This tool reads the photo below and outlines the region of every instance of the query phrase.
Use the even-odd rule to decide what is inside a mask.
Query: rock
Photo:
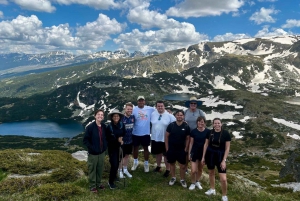
[[[76,152],[71,154],[73,158],[74,158],[80,161],[87,161],[88,156],[88,152],[86,151],[78,151]]]
[[[289,175],[293,175],[293,178],[298,182],[300,182],[300,153],[298,152],[293,152],[289,158],[287,160],[284,167],[281,170],[279,174],[279,175],[281,178],[285,177]]]

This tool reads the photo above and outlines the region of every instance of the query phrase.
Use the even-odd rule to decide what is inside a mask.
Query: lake
[[[173,94],[169,94],[165,96],[164,95],[164,100],[174,100],[181,101],[185,101],[190,99],[190,97],[194,96],[194,95],[183,93],[177,94],[179,93],[175,93]]]
[[[26,136],[42,138],[68,138],[73,137],[81,133],[84,129],[82,125],[82,124],[72,120],[38,120],[34,121],[24,121],[8,123],[4,123],[0,124],[0,135],[11,135]]]

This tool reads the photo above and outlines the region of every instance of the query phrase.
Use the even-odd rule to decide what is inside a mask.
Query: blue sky
[[[90,53],[102,50],[108,50],[112,51],[124,49],[130,52],[137,50],[143,52],[154,51],[163,52],[184,47],[206,41],[224,41],[245,38],[300,34],[300,1],[296,0],[0,0],[0,53],[20,52],[27,53],[40,53],[52,51],[64,51],[76,54]]]

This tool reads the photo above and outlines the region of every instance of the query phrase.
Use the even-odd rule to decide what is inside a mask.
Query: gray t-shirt
[[[201,116],[205,117],[205,116],[202,110],[198,109],[195,110],[195,112],[193,112],[189,109],[188,108],[185,112],[185,120],[188,124],[191,130],[195,129],[197,126],[196,121],[199,116]]]

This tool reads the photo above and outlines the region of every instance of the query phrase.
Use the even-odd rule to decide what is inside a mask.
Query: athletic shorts
[[[203,147],[197,149],[196,150],[192,149],[191,153],[191,157],[193,159],[190,161],[195,162],[196,162],[196,160],[202,161],[200,160],[202,160],[203,152]]]
[[[166,152],[167,162],[173,164],[171,163],[175,163],[177,161],[181,164],[185,165],[186,164],[187,152],[184,151],[184,149],[177,151],[179,150],[170,149]]]
[[[133,144],[132,143],[130,144],[124,144],[122,145],[123,153],[124,157],[126,155],[128,155],[132,154]]]
[[[155,141],[156,140],[151,140],[151,153],[156,155],[157,154],[161,154],[166,152],[165,146],[165,142]]]
[[[218,173],[226,173],[226,169],[224,170],[221,169],[221,165],[220,167],[223,158],[223,154],[214,152],[212,151],[207,150],[205,157],[205,161],[207,165],[207,167],[210,171],[211,170],[215,169],[216,166],[218,170]]]
[[[133,146],[136,147],[142,145],[143,147],[151,145],[150,144],[151,139],[149,134],[147,134],[142,136],[132,135]]]

